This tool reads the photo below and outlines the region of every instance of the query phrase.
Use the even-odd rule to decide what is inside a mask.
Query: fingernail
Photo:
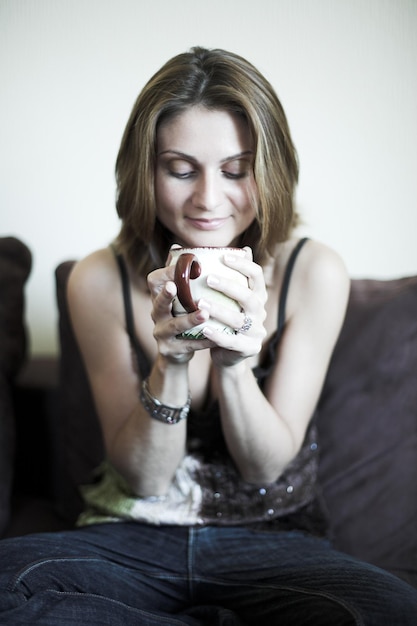
[[[204,311],[206,310],[202,310],[195,313],[195,318],[198,323],[200,323],[206,321],[207,321],[208,317],[209,317],[208,312]]]
[[[167,281],[165,288],[166,288],[166,292],[168,296],[168,297],[173,298],[176,294],[176,288],[174,283],[168,282]]]
[[[217,277],[212,275],[209,275],[207,278],[207,284],[210,286],[214,286],[219,284],[219,281]]]
[[[203,298],[198,301],[198,305],[199,309],[203,309],[209,311],[211,308],[211,306],[209,302]]]

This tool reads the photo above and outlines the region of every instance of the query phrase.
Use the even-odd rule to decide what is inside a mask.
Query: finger
[[[249,332],[232,334],[225,333],[209,326],[206,326],[203,330],[204,335],[209,339],[219,348],[223,348],[230,352],[240,356],[240,358],[246,358],[258,354],[262,347],[262,342],[266,332],[263,330],[254,332],[252,327]]]
[[[224,260],[225,264],[241,273],[247,277],[249,288],[261,295],[266,297],[266,292],[264,276],[262,267],[252,261],[252,252],[250,248],[245,248],[247,251],[247,255],[244,259],[237,255],[229,254],[225,255]]]
[[[266,290],[263,281],[257,289],[250,289],[249,286],[244,286],[235,280],[225,278],[215,275],[209,275],[207,279],[207,283],[214,291],[222,293],[239,304],[239,308],[244,310],[252,315],[260,315],[266,301]],[[215,294],[211,299],[207,293],[206,299],[213,305],[217,304]],[[227,307],[223,298],[218,301],[219,306]],[[228,308],[233,308],[232,305]]]
[[[161,354],[168,358],[172,358],[176,360],[181,359],[187,355],[190,359],[193,353],[200,350],[212,347],[212,344],[209,339],[202,336],[202,339],[188,338],[181,335],[185,332],[189,330],[202,322],[206,321],[208,317],[207,313],[202,314],[194,313],[174,317],[172,316],[168,319],[161,319],[155,324],[153,334],[158,344],[158,349]]]
[[[171,266],[166,266],[168,267],[159,268],[151,272],[147,276],[147,283],[151,296],[155,296],[163,290],[165,285],[167,281],[173,281],[174,277],[175,268]]]
[[[224,326],[234,330],[234,333],[230,333],[231,335],[239,333],[244,334],[250,334],[250,338],[258,341],[262,341],[266,335],[266,330],[263,323],[266,316],[265,310],[260,305],[256,314],[250,315],[245,311],[232,310],[224,306],[220,306],[214,301],[210,302],[205,299],[201,299],[198,304],[200,309],[206,311],[210,314],[210,318],[219,322]],[[223,336],[230,334],[222,332],[214,336],[210,334],[210,329],[204,329],[204,334],[218,343],[219,338],[223,347],[229,347],[228,339]],[[233,349],[236,349],[236,342],[231,338]]]
[[[175,316],[170,315],[167,319],[162,318],[159,323],[156,332],[160,338],[167,340],[176,338],[180,335],[197,327],[201,327],[209,320],[209,314],[207,310],[198,310],[189,314],[183,314]]]
[[[168,281],[161,285],[160,286],[160,291],[153,295],[153,307],[151,315],[154,322],[161,319],[170,319],[172,316],[172,303],[177,293],[176,284],[172,281]]]
[[[165,265],[168,266],[170,265],[172,259],[171,250],[173,250],[180,249],[181,247],[179,244],[175,243],[171,245]]]
[[[244,249],[246,253],[246,258],[251,261],[253,261],[253,253],[252,249],[248,246],[244,246],[243,250]]]
[[[219,322],[224,326],[233,329],[240,327],[242,324],[242,314],[237,307],[230,308],[230,307],[217,303],[214,299],[210,301],[206,299],[201,299],[198,303],[199,309],[208,313],[212,319],[214,319]]]

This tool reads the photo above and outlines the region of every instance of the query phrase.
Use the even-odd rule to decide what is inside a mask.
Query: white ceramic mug
[[[242,274],[224,263],[224,256],[229,253],[243,258],[246,253],[242,248],[219,247],[200,247],[198,248],[175,248],[170,251],[172,259],[169,265],[175,265],[175,281],[177,288],[177,295],[173,303],[173,315],[177,316],[192,312],[198,309],[198,301],[203,298],[221,303],[224,306],[234,310],[241,311],[240,305],[234,300],[224,294],[209,287],[207,283],[207,276],[211,274],[226,277],[247,286],[247,278]],[[201,331],[205,326],[230,334],[236,333],[233,329],[221,322],[213,318],[209,318],[209,320],[184,332],[179,336],[190,339],[198,339],[205,338]]]

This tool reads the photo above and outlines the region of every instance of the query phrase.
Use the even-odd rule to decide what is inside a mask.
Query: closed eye
[[[248,176],[248,172],[246,171],[241,172],[237,173],[227,172],[229,171],[223,171],[223,174],[226,178],[234,180],[241,179],[242,179]]]
[[[173,177],[179,179],[187,179],[192,177],[196,175],[196,173],[194,170],[185,172],[176,172],[178,171],[169,170],[169,174]]]

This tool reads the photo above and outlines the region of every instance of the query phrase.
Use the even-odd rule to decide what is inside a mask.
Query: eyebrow
[[[161,152],[157,155],[160,156],[167,154],[172,154],[189,161],[196,163],[199,161],[196,158],[183,152],[169,149]],[[253,156],[253,150],[246,150],[248,151],[243,151],[234,155],[229,156],[221,160],[220,163],[225,163],[231,161],[240,159],[246,156]]]

